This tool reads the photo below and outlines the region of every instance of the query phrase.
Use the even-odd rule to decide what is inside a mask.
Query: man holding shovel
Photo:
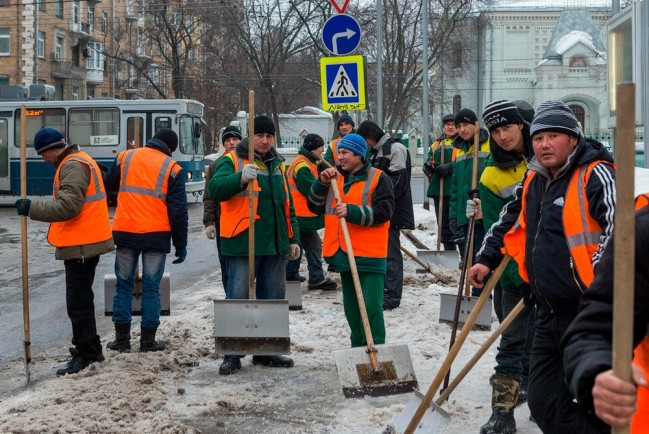
[[[562,354],[559,344],[562,336],[577,312],[580,296],[592,282],[593,271],[613,230],[615,198],[615,173],[611,156],[600,143],[583,137],[579,123],[570,109],[561,101],[546,101],[539,106],[530,129],[534,156],[522,181],[514,190],[514,200],[507,204],[485,238],[474,266],[468,272],[469,283],[480,288],[489,272],[501,262],[504,250],[517,261],[520,277],[531,286],[522,286],[524,300],[529,301],[533,295],[537,303],[537,321],[530,361],[528,402],[532,415],[543,432],[550,433],[564,432],[585,433],[584,426],[590,425],[589,417],[575,403],[564,381]]]
[[[323,245],[323,254],[326,260],[336,271],[341,273],[344,311],[351,330],[351,346],[356,347],[367,345],[346,247],[340,222],[341,217],[346,219],[372,335],[375,344],[384,344],[386,335],[382,305],[390,220],[394,209],[394,197],[392,183],[387,175],[380,170],[372,167],[366,160],[368,145],[361,136],[356,134],[347,134],[338,145],[338,160],[342,175],[334,168],[325,169],[313,184],[308,195],[308,206],[312,212],[325,215],[325,229]],[[335,202],[331,182],[337,182],[341,195],[342,203]]]
[[[39,129],[34,138],[34,148],[44,161],[53,163],[56,168],[52,200],[33,202],[29,199],[19,199],[16,204],[18,214],[28,216],[33,220],[49,222],[48,241],[56,247],[55,258],[64,261],[66,276],[66,296],[67,312],[72,324],[72,347],[70,351],[72,358],[65,366],[57,371],[57,376],[78,373],[92,363],[104,361],[100,339],[97,333],[92,285],[99,256],[114,249],[104,185],[99,167],[93,159],[76,145],[67,145],[62,133],[52,128]]]
[[[249,262],[248,257],[249,200],[246,190],[249,182],[253,182],[256,194],[254,232],[261,235],[254,238],[256,293],[257,299],[284,299],[286,287],[285,271],[287,259],[296,259],[300,257],[299,230],[288,187],[284,158],[274,149],[275,126],[271,118],[262,115],[254,118],[254,136],[245,138],[230,152],[218,161],[215,172],[209,184],[209,196],[221,203],[220,231],[222,254],[227,257],[228,281],[226,289],[226,299],[249,299],[248,277]],[[292,358],[277,355],[253,355],[252,363],[272,367],[293,367]],[[241,355],[226,355],[219,369],[221,375],[233,374],[241,368]],[[248,146],[254,146],[255,162],[248,162]]]

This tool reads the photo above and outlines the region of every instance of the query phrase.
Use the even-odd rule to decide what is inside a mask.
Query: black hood
[[[495,166],[501,169],[504,169],[517,166],[521,161],[525,160],[529,161],[533,154],[530,135],[530,125],[524,121],[522,131],[524,148],[523,149],[523,155],[518,154],[516,151],[506,151],[496,144],[494,140],[490,137],[490,152]]]

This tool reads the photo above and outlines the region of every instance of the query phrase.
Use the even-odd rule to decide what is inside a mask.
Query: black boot
[[[155,338],[157,328],[149,328],[141,327],[140,352],[148,352],[161,351],[165,349],[165,345],[164,341],[156,341]]]
[[[236,357],[231,357],[225,356],[223,361],[219,368],[219,375],[229,375],[234,373],[241,368],[241,363],[240,358]]]
[[[289,368],[294,366],[294,362],[291,358],[283,356],[277,356],[273,355],[269,356],[255,355],[252,359],[252,363],[255,365],[261,365],[271,367],[282,367]]]
[[[121,352],[130,352],[131,348],[130,339],[130,331],[131,325],[130,323],[122,324],[115,323],[115,341],[110,342],[106,345],[108,349]]]
[[[496,409],[494,409],[490,418],[480,429],[480,434],[511,434],[516,433],[517,430],[513,412],[507,412]]]
[[[96,362],[103,362],[105,359],[103,355],[101,354],[88,358],[85,358],[80,355],[77,349],[73,347],[69,349],[72,356],[72,359],[67,363],[65,367],[58,369],[56,373],[57,376],[61,376],[69,374],[74,374],[79,372],[86,368],[89,365]]]
[[[457,251],[456,245],[453,243],[443,243],[444,249],[444,251]]]

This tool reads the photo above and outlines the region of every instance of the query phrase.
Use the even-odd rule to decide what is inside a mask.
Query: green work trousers
[[[365,272],[359,272],[359,278],[367,311],[372,336],[375,344],[381,344],[385,343],[386,333],[382,307],[384,288],[384,274]],[[357,347],[364,346],[367,344],[364,330],[354,286],[352,275],[351,271],[343,271],[341,275],[343,298],[343,304],[346,317],[351,330],[351,347]]]

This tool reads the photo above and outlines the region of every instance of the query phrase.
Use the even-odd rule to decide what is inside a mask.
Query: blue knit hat
[[[357,134],[346,134],[341,140],[338,145],[338,149],[346,149],[361,157],[364,160],[368,150],[368,146],[364,138]]]
[[[61,132],[55,129],[48,127],[44,127],[39,130],[36,134],[34,138],[34,148],[39,156],[44,152],[50,149],[62,147],[66,146],[65,138]]]
[[[559,132],[579,138],[581,134],[581,127],[576,117],[572,111],[567,105],[560,101],[552,100],[541,103],[537,109],[536,114],[531,124],[530,131],[531,138],[537,133],[548,131]]]

